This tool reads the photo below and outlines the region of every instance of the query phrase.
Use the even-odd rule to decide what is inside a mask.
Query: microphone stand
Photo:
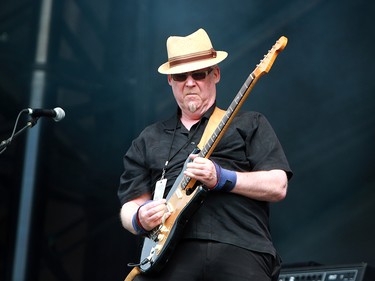
[[[11,134],[13,135],[7,139],[2,141],[0,144],[0,154],[2,154],[11,143],[14,138],[15,138],[24,131],[28,128],[31,128],[35,126],[39,118],[40,117],[34,117],[30,120],[29,120],[25,126],[15,133]],[[17,125],[18,120],[16,121],[15,128]],[[21,113],[23,112],[22,110]]]

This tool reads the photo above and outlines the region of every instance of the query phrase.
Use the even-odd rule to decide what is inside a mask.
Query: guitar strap
[[[209,120],[198,146],[199,149],[202,149],[209,139],[213,134],[215,130],[218,126],[223,117],[226,112],[226,111],[221,109],[217,107],[216,106],[212,114],[209,119]]]

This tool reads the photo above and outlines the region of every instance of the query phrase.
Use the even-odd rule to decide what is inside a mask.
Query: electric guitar
[[[208,190],[195,180],[184,175],[183,173],[189,160],[187,159],[181,172],[167,196],[167,207],[171,215],[159,226],[151,231],[151,233],[144,240],[139,264],[128,264],[135,267],[129,275],[143,273],[145,274],[160,271],[171,257],[174,249],[182,234],[184,227],[189,219],[205,200]],[[224,113],[222,118],[218,125],[203,147],[199,147],[198,157],[209,158],[213,151],[225,132],[234,117],[242,105],[259,78],[270,70],[277,56],[285,47],[287,43],[287,37],[281,36],[260,62],[249,76],[232,102],[229,107]],[[124,280],[133,280],[129,278]]]

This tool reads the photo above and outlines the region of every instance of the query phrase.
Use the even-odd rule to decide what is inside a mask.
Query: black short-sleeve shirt
[[[120,179],[118,195],[122,204],[148,192],[152,193],[156,182],[160,179],[166,161],[168,161],[165,176],[167,183],[165,197],[180,173],[184,163],[189,155],[196,147],[200,140],[214,107],[212,107],[202,118],[200,122],[192,127],[189,131],[182,125],[177,114],[165,121],[158,122],[146,127],[134,141],[124,157],[124,171]],[[268,253],[275,255],[275,250],[273,246],[269,229],[269,203],[248,198],[231,193],[211,191],[198,211],[191,217],[184,230],[184,238],[213,240],[238,246],[250,250]],[[289,178],[293,175],[283,150],[275,133],[268,121],[261,113],[252,112],[240,112],[235,116],[227,130],[215,149],[210,158],[223,167],[227,169],[238,171],[257,171],[279,169],[286,171]]]

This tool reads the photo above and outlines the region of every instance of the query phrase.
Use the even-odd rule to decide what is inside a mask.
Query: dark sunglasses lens
[[[201,80],[205,79],[208,74],[213,70],[211,69],[207,71],[194,72],[190,74],[194,80]],[[172,74],[172,79],[175,81],[182,82],[186,80],[189,74],[187,73],[183,73],[179,74]]]
[[[187,74],[172,74],[172,76],[173,80],[181,82],[186,80],[187,78]]]
[[[207,72],[208,71],[204,71],[202,72],[198,72],[192,73],[192,76],[194,80],[202,80],[206,78]]]

